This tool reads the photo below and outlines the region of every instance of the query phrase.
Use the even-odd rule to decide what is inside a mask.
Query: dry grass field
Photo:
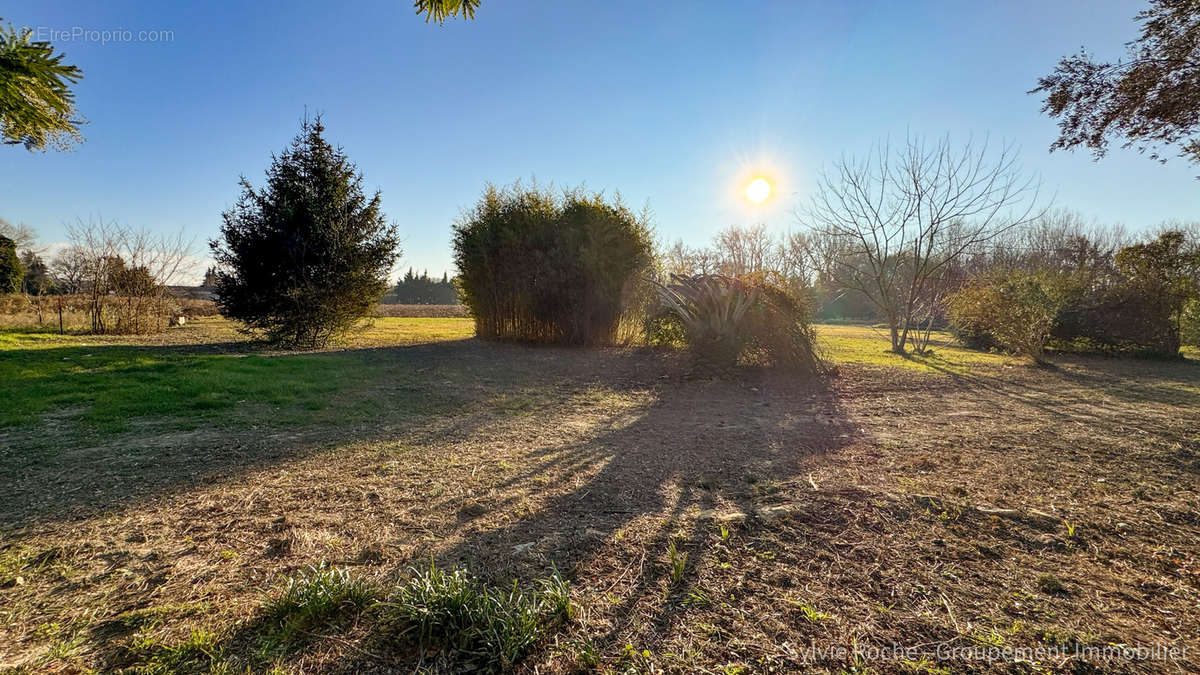
[[[723,381],[694,376],[680,354],[650,350],[537,348],[475,341],[466,318],[381,318],[340,348],[281,354],[250,344],[222,320],[211,317],[150,339],[0,334],[0,669],[18,672],[444,672],[466,667],[452,645],[419,641],[385,617],[413,570],[463,568],[501,592],[558,574],[568,585],[571,609],[540,633],[516,668],[528,672],[1194,672],[1200,668],[1200,372],[1198,363],[1055,355],[1052,369],[941,344],[930,358],[906,359],[885,353],[887,339],[870,328],[819,326],[820,340],[838,373],[827,380],[797,380],[780,371],[749,369]],[[346,570],[355,591],[334,594],[312,622],[280,624],[280,596],[310,568]],[[1120,646],[1175,649],[1142,658]]]

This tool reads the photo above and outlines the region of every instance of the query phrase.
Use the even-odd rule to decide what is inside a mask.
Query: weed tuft
[[[678,585],[683,579],[686,569],[688,554],[686,551],[679,551],[673,539],[668,546],[668,551],[670,566],[670,576],[672,585]]]
[[[1059,595],[1068,593],[1066,586],[1053,574],[1043,574],[1037,578],[1037,586],[1039,590],[1046,594],[1053,595]]]
[[[814,607],[805,603],[793,603],[799,610],[808,623],[818,623],[830,620],[833,617],[829,613],[818,610]]]
[[[522,589],[515,580],[511,588],[503,589],[488,586],[464,570],[444,571],[431,564],[429,568],[413,570],[409,583],[398,588],[384,603],[383,621],[393,635],[405,642],[413,642],[420,653],[438,649],[457,669],[488,672],[504,670],[516,664],[541,638],[550,627],[573,617],[567,582],[557,575],[538,581],[534,589]]]
[[[313,567],[289,579],[282,593],[265,604],[263,609],[267,622],[274,628],[266,637],[266,647],[282,647],[294,641],[296,637],[322,625],[335,624],[351,615],[356,614],[374,601],[378,595],[378,589],[368,582],[353,576],[345,569],[323,566]]]

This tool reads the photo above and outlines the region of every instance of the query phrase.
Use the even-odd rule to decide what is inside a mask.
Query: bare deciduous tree
[[[78,294],[84,292],[84,284],[87,262],[83,251],[74,246],[67,246],[59,251],[51,261],[49,265],[51,275],[59,292],[66,294]]]
[[[874,304],[888,324],[893,352],[904,353],[913,334],[925,334],[944,289],[944,272],[966,252],[1012,228],[1028,223],[1037,216],[1038,180],[1021,172],[1014,149],[1009,145],[992,154],[986,142],[980,145],[969,142],[956,149],[947,137],[931,143],[910,136],[902,148],[894,151],[887,143],[876,146],[865,160],[844,159],[820,175],[812,201],[801,214],[801,221],[809,227],[813,256],[826,276],[844,288],[861,292]]]
[[[102,333],[114,331],[138,333],[165,327],[168,320],[169,285],[189,270],[191,244],[183,239],[183,235],[158,235],[112,222],[93,220],[79,222],[68,227],[69,249],[55,261],[56,267],[77,277],[80,290],[88,296],[88,308],[93,332]],[[116,325],[109,325],[109,316],[115,316]]]
[[[36,242],[36,232],[28,224],[20,223],[15,225],[3,218],[0,218],[0,235],[8,238],[14,241],[17,249],[21,251],[31,250],[41,253],[34,246]]]
[[[719,232],[715,237],[713,248],[720,261],[721,273],[730,276],[739,277],[747,275],[760,275],[775,269],[776,244],[773,238],[767,232],[765,225],[761,224],[749,227],[731,226]]]
[[[660,253],[665,278],[669,279],[673,275],[690,276],[700,274],[714,274],[720,271],[721,265],[720,255],[712,248],[691,248],[684,244],[682,240],[678,240]]]
[[[710,247],[690,248],[680,240],[661,250],[659,255],[665,276],[676,275],[686,276],[718,274],[739,278],[754,276],[791,288],[811,286],[813,266],[809,260],[811,249],[806,232],[772,235],[763,224],[747,227],[734,225],[721,230],[714,238]]]

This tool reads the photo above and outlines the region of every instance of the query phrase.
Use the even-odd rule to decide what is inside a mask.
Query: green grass
[[[192,628],[187,638],[176,644],[162,644],[155,639],[147,637],[140,641],[135,640],[128,650],[127,658],[138,664],[132,671],[149,675],[153,675],[189,672],[221,672],[220,662],[223,650],[219,634],[200,628]]]
[[[887,573],[918,588],[944,587],[940,601],[982,627],[1016,587],[1040,623],[1044,606],[1080,601],[1069,589],[1097,584],[1110,596],[1151,574],[1165,587],[1179,578],[1177,567],[1126,565],[1139,579],[1089,575],[1084,542],[1099,536],[1092,524],[1159,511],[1185,523],[1194,510],[1165,478],[1186,467],[1197,379],[1193,363],[1061,357],[1056,369],[1029,369],[1010,387],[997,369],[1023,360],[941,345],[927,358],[890,355],[884,332],[862,326],[817,326],[823,346],[850,373],[848,390],[828,393],[845,410],[800,423],[793,412],[815,409],[807,387],[775,389],[770,407],[745,381],[660,383],[686,361],[648,351],[525,348],[450,341],[470,334],[469,320],[388,319],[360,332],[340,351],[271,354],[239,338],[219,319],[147,339],[0,333],[0,412],[13,423],[0,431],[9,482],[10,521],[28,523],[0,553],[6,643],[21,644],[26,671],[249,672],[385,668],[405,664],[501,670],[522,659],[563,671],[576,648],[578,666],[739,673],[723,645],[754,644],[755,633],[724,622],[729,610],[779,619],[793,641],[839,634],[945,636],[945,621],[930,621],[917,591],[873,612],[874,600],[861,598],[827,575],[805,578],[805,561],[836,558],[851,534],[812,531],[802,504],[830,505],[874,537],[906,513]],[[1046,534],[1016,520],[984,532],[967,521],[965,484],[972,503],[1076,504],[1067,546],[1029,551],[1027,537]],[[848,452],[816,453],[793,469],[766,459],[773,446],[827,437],[843,417],[863,431]],[[1145,561],[1154,551],[1189,551],[1181,528],[1163,527],[1152,541],[1132,536],[1111,539],[1114,560]],[[779,505],[781,517],[693,523],[680,516],[709,503]],[[419,569],[396,580],[395,566],[428,554],[453,565],[466,560],[486,581],[460,570]],[[641,503],[630,518],[608,512],[626,490],[655,496],[679,486],[677,499]],[[844,470],[864,447],[893,469],[863,487],[861,472]],[[988,645],[1071,638],[989,630],[961,635]],[[546,558],[507,552],[506,542],[538,541],[543,532],[563,533]],[[927,565],[947,542],[955,549],[980,551],[951,574]],[[509,580],[543,575],[548,560],[577,571],[577,587],[553,577],[519,585]],[[1122,625],[1151,636],[1160,617],[1124,607]],[[259,581],[315,564],[261,598]],[[990,387],[938,375],[956,368],[979,369]],[[751,414],[762,433],[712,422]],[[928,496],[937,509],[913,511],[904,492]],[[1163,593],[1168,610],[1185,618],[1188,604]],[[815,553],[798,555],[786,545],[801,536]],[[1085,611],[1077,629],[1109,628]],[[174,425],[211,427],[187,434],[159,434]],[[716,529],[684,546],[687,527]],[[806,595],[794,596],[774,581],[787,576]],[[1098,451],[1074,454],[1085,432]],[[130,430],[98,441],[94,430]],[[896,396],[911,397],[912,407],[891,406]],[[745,454],[745,461],[727,461],[729,447]],[[996,566],[1009,556],[1033,565]],[[913,376],[938,387],[907,387]],[[1146,431],[1130,437],[1131,419]],[[990,476],[1017,477],[999,485]]]
[[[407,584],[397,588],[384,604],[385,632],[392,633],[393,639],[415,645],[421,654],[433,649],[440,651],[460,670],[475,672],[488,672],[508,670],[539,642],[549,629],[573,616],[567,583],[557,575],[538,580],[533,588],[521,589],[516,582],[508,589],[489,586],[462,570],[444,571],[431,564],[428,569],[414,569]]]
[[[341,623],[373,602],[378,594],[378,588],[364,580],[353,576],[345,569],[317,566],[290,578],[282,592],[265,604],[264,611],[269,630],[264,637],[265,647],[269,650],[283,647],[324,627]]]
[[[235,422],[241,419],[269,419],[279,426],[355,420],[372,414],[372,402],[379,386],[395,388],[419,383],[415,372],[390,367],[387,358],[370,348],[385,345],[400,346],[469,337],[470,321],[463,319],[387,319],[381,319],[354,338],[345,351],[290,354],[257,353],[248,341],[244,346],[248,353],[226,353],[202,347],[136,346],[109,341],[99,344],[87,337],[21,333],[0,333],[0,398],[6,402],[0,413],[0,428],[32,424],[54,410],[62,410],[100,433],[126,431],[139,417],[171,418],[169,428],[192,429],[217,420]],[[215,323],[216,332],[225,327]]]
[[[555,574],[522,588],[516,581],[508,588],[490,586],[463,569],[443,570],[434,565],[412,570],[406,582],[388,588],[360,577],[345,569],[321,564],[288,577],[285,587],[266,598],[256,616],[221,634],[194,627],[184,640],[167,644],[151,633],[138,633],[123,645],[123,664],[129,672],[147,673],[261,671],[327,635],[338,635],[356,620],[370,644],[426,656],[437,651],[447,663],[464,672],[507,672],[552,631],[575,616],[567,582]],[[252,640],[237,640],[239,634]]]
[[[393,363],[381,349],[469,338],[474,332],[471,320],[459,318],[379,318],[349,338],[340,350],[308,353],[271,353],[236,333],[231,323],[220,319],[204,319],[161,336],[117,338],[0,330],[0,423],[0,428],[33,425],[56,413],[76,422],[71,429],[111,435],[148,422],[166,431],[251,423],[285,427],[364,421],[380,414],[380,391],[430,390],[417,371]],[[818,326],[821,345],[832,361],[945,372],[1012,362],[1010,357],[939,345],[932,356],[902,357],[889,353],[884,332],[863,326]],[[384,396],[389,405],[400,405],[396,412],[422,412],[432,402],[429,397]],[[510,404],[519,410],[525,403],[515,394]],[[439,394],[452,399],[455,392],[447,390]]]
[[[821,325],[816,326],[818,344],[824,351],[826,357],[835,363],[847,363],[897,367],[929,372],[943,372],[963,373],[975,368],[986,368],[1026,362],[1017,357],[971,350],[953,344],[953,338],[948,334],[935,331],[931,346],[932,354],[920,356],[916,355],[901,356],[890,352],[890,342],[886,329],[860,325]]]
[[[381,396],[400,413],[425,411],[454,399],[453,389],[438,389],[432,400],[419,371],[388,358],[386,349],[470,338],[474,330],[470,318],[379,318],[370,322],[334,350],[303,353],[272,353],[237,333],[231,322],[212,317],[151,337],[97,337],[0,329],[0,429],[35,425],[53,414],[71,419],[73,432],[118,433],[147,422],[167,431],[226,425],[263,424],[280,428],[366,421],[379,416]],[[826,356],[835,363],[891,367],[935,373],[960,373],[1026,362],[1018,357],[973,351],[953,345],[950,336],[936,333],[932,354],[901,356],[889,352],[886,330],[869,326],[817,325],[818,340]],[[530,403],[517,394],[503,404],[518,413]],[[422,396],[397,396],[405,390],[424,392]],[[449,368],[469,369],[470,364],[449,364]]]

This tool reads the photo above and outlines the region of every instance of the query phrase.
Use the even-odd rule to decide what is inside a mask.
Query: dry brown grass
[[[753,369],[732,380],[695,380],[672,355],[642,351],[527,348],[460,340],[362,351],[379,379],[354,384],[373,392],[373,412],[351,424],[273,427],[271,413],[191,431],[164,433],[150,417],[117,437],[90,437],[72,409],[49,414],[35,427],[0,432],[5,455],[37,453],[17,474],[0,468],[7,494],[0,512],[0,663],[36,672],[129,666],[131,644],[180,645],[209,630],[224,666],[309,672],[387,671],[398,664],[361,621],[262,662],[251,633],[263,599],[287,575],[320,561],[349,567],[366,578],[393,583],[413,564],[464,565],[496,584],[542,576],[554,567],[570,579],[579,616],[523,663],[526,672],[569,672],[580,669],[698,672],[818,671],[943,672],[1034,670],[1029,663],[936,658],[939,645],[980,648],[1159,644],[1190,649],[1184,661],[1041,659],[1037,669],[1187,673],[1200,667],[1200,369],[1193,363],[1061,357],[1053,370],[1002,363],[945,373],[846,363],[834,379],[804,381]],[[901,660],[810,659],[809,648],[915,648]],[[442,398],[415,413],[399,404],[414,397]],[[676,580],[668,550],[688,554]],[[389,378],[407,371],[419,374],[419,386]]]
[[[220,312],[215,302],[211,300],[192,298],[180,298],[176,300],[180,304],[181,311],[188,319],[192,319],[204,317],[213,317],[220,316]]]
[[[90,310],[91,298],[86,295],[40,295],[10,294],[0,296],[0,329],[42,332],[57,332],[60,328],[66,334],[82,334],[92,330]],[[145,308],[138,313],[140,332],[144,335],[163,333],[169,324],[169,319],[178,313],[190,319],[220,316],[216,304],[210,300],[171,297],[166,299],[138,298],[136,304]],[[121,315],[120,308],[127,303],[124,298],[110,297],[105,299],[107,309],[105,313],[113,334],[132,333],[139,332],[112,325],[115,317]]]
[[[465,305],[424,305],[390,304],[382,303],[377,305],[376,315],[380,317],[419,318],[466,318],[468,315]]]

